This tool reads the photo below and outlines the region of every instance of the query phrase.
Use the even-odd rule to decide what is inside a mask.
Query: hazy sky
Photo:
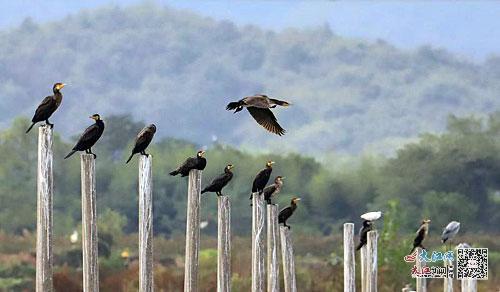
[[[328,23],[334,32],[343,36],[385,40],[400,47],[409,48],[425,44],[442,47],[470,58],[481,60],[492,54],[500,55],[500,2],[486,1],[441,1],[435,2],[399,1],[379,1],[375,3],[370,2],[312,1],[308,2],[296,1],[165,1],[150,1],[151,2],[189,10],[218,19],[228,19],[240,24],[252,24],[267,28],[279,30],[288,27],[302,27],[322,25]],[[127,5],[143,2],[139,0],[123,0],[119,1],[103,0],[69,1],[65,0],[0,0],[0,29],[18,24],[26,17],[31,17],[37,20],[56,20],[70,13],[74,13],[83,8],[90,8],[106,5]]]

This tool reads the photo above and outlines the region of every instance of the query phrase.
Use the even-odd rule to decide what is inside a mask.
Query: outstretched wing
[[[280,136],[285,134],[286,131],[279,125],[276,118],[270,109],[266,108],[247,107],[247,109],[254,119],[262,126],[267,130]]]

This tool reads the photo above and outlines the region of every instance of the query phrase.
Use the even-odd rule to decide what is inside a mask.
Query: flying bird
[[[148,156],[148,155],[145,151],[147,147],[148,147],[154,136],[156,132],[156,127],[154,124],[150,124],[150,125],[143,128],[138,134],[135,140],[135,145],[130,156],[126,162],[126,163],[130,162],[130,161],[135,154],[139,153],[142,155]]]
[[[283,185],[283,181],[284,177],[280,176],[277,176],[274,181],[274,183],[268,186],[263,190],[264,198],[269,205],[272,204],[272,198],[276,197],[280,192]]]
[[[198,151],[196,157],[190,157],[185,160],[178,168],[174,170],[169,173],[170,175],[174,176],[180,173],[182,177],[188,176],[190,171],[190,170],[195,169],[200,170],[204,170],[206,166],[207,162],[205,157],[203,157],[205,153],[205,151],[202,150]]]
[[[36,123],[43,121],[49,126],[53,128],[54,125],[49,122],[49,119],[52,115],[58,108],[62,102],[63,96],[60,90],[66,85],[63,83],[55,83],[53,86],[53,95],[45,97],[36,110],[34,115],[32,119],[32,123],[25,133],[27,133],[31,130]]]
[[[419,228],[416,233],[417,235],[414,240],[413,245],[413,247],[409,254],[411,254],[415,249],[415,248],[419,247],[423,249],[426,249],[422,244],[428,234],[429,224],[432,221],[430,220],[423,220]]]
[[[290,103],[285,101],[270,98],[266,95],[259,94],[247,97],[235,102],[231,102],[227,105],[226,110],[234,110],[234,114],[240,111],[244,108],[246,108],[253,118],[262,126],[267,130],[271,132],[280,136],[284,135],[286,131],[280,126],[276,118],[273,113],[270,109],[275,107],[279,105],[280,106],[286,107],[290,105]]]
[[[359,232],[359,239],[360,241],[356,249],[356,250],[360,250],[367,242],[367,238],[368,232],[373,230],[373,225],[372,221],[368,220],[364,220],[362,226],[362,227]]]
[[[222,196],[222,190],[229,182],[233,178],[233,174],[231,170],[231,169],[235,167],[231,164],[229,164],[224,168],[224,173],[220,175],[211,181],[211,183],[202,190],[201,194],[205,193],[206,192],[215,192],[218,196]]]
[[[96,154],[92,153],[92,149],[91,149],[101,136],[104,130],[104,123],[101,119],[99,114],[95,114],[89,117],[95,121],[95,123],[88,127],[80,137],[78,141],[71,151],[64,159],[68,158],[78,151],[84,151],[88,154],[92,154],[94,156],[94,160],[97,157]]]
[[[260,195],[268,182],[271,174],[272,172],[272,166],[275,162],[269,160],[266,164],[266,167],[257,173],[256,177],[254,179],[252,186],[252,193],[250,197],[250,201],[252,199],[253,195],[253,193],[258,192]]]
[[[300,198],[294,197],[291,201],[291,202],[290,206],[284,208],[279,212],[278,219],[278,223],[283,223],[283,226],[288,227],[289,230],[291,227],[285,223],[290,218],[297,208],[297,202],[301,200]]]
[[[460,222],[455,221],[451,221],[444,229],[441,237],[442,239],[442,243],[446,243],[446,241],[454,237],[458,232],[460,228]]]

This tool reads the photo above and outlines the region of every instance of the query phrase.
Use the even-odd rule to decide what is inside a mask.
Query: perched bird
[[[219,196],[223,195],[221,192],[223,188],[227,185],[232,178],[233,174],[231,170],[231,169],[235,167],[231,164],[229,164],[224,168],[224,173],[220,175],[211,181],[211,183],[202,190],[201,194],[202,194],[206,192],[214,192]]]
[[[297,202],[301,200],[300,198],[294,197],[291,201],[291,202],[290,206],[284,208],[279,212],[278,219],[278,223],[283,223],[283,226],[288,227],[289,230],[290,228],[290,226],[286,224],[286,222],[294,212],[296,210],[297,206]]]
[[[446,243],[446,241],[454,237],[458,232],[460,228],[460,222],[455,221],[451,221],[444,229],[441,237],[442,239],[442,243]]]
[[[168,174],[174,176],[180,173],[182,177],[188,176],[191,169],[204,170],[204,167],[205,169],[207,163],[205,158],[203,156],[206,152],[201,150],[199,152],[198,150],[196,157],[190,157],[185,160],[178,168]]]
[[[95,114],[89,117],[95,120],[94,124],[88,127],[80,137],[77,143],[72,150],[64,159],[68,158],[78,151],[84,151],[88,154],[92,154],[94,156],[94,160],[97,156],[92,151],[91,147],[96,143],[101,136],[104,130],[104,123],[100,118],[99,114]]]
[[[135,145],[130,156],[126,162],[126,163],[130,162],[130,161],[135,154],[139,153],[143,155],[148,156],[148,155],[145,151],[146,149],[149,145],[153,138],[155,133],[156,133],[156,127],[154,124],[150,124],[150,125],[143,128],[138,134],[135,140]]]
[[[375,221],[379,219],[381,217],[382,213],[383,212],[378,211],[374,211],[376,212],[369,212],[362,215],[360,217],[365,220],[370,221]]]
[[[32,123],[25,133],[27,133],[31,130],[36,123],[43,121],[52,128],[55,126],[48,121],[48,120],[61,104],[63,97],[62,93],[59,91],[66,85],[63,83],[55,83],[53,86],[53,95],[45,97],[36,110],[34,115],[32,119]]]
[[[258,192],[260,195],[268,182],[271,174],[272,172],[272,166],[275,162],[269,160],[266,164],[266,167],[257,173],[252,185],[252,193],[250,197],[250,201],[252,199],[253,195],[253,193]]]
[[[409,254],[411,254],[415,249],[415,248],[419,247],[423,249],[426,249],[422,244],[426,237],[428,233],[429,223],[432,221],[430,220],[423,220],[419,228],[416,233],[417,235],[414,240],[413,245],[413,247]]]
[[[356,249],[356,250],[360,250],[367,242],[367,238],[368,232],[373,230],[372,222],[368,220],[364,220],[362,226],[362,227],[359,232],[359,243]]]
[[[277,105],[285,107],[291,105],[288,102],[271,98],[266,95],[261,94],[257,94],[252,96],[246,97],[236,102],[231,102],[227,105],[226,110],[234,110],[234,114],[240,111],[244,108],[246,108],[253,118],[262,126],[267,130],[271,132],[280,136],[285,134],[286,131],[280,126],[270,108],[275,108]]]
[[[283,185],[283,181],[284,177],[280,176],[277,176],[274,181],[274,183],[268,186],[263,190],[264,198],[266,200],[267,204],[272,204],[272,200],[271,199],[278,195],[280,192]]]

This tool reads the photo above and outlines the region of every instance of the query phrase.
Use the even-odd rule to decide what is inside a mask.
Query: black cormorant
[[[99,114],[95,114],[89,117],[95,120],[95,123],[87,128],[84,132],[79,139],[77,143],[72,150],[64,159],[68,158],[78,151],[86,151],[87,154],[92,154],[96,158],[96,154],[92,153],[91,147],[96,143],[101,136],[104,130],[104,122],[100,118]]]
[[[291,201],[291,202],[290,206],[284,208],[279,212],[278,219],[278,223],[283,223],[283,226],[288,227],[289,230],[290,228],[290,226],[286,224],[286,222],[294,212],[296,210],[297,206],[297,202],[301,200],[302,199],[298,198],[294,197]]]
[[[126,162],[127,163],[130,161],[135,154],[139,153],[143,155],[148,156],[148,155],[145,151],[146,149],[149,145],[153,138],[156,131],[156,127],[154,124],[150,124],[150,125],[143,128],[138,134],[135,140],[135,145],[130,156]]]
[[[368,220],[364,220],[363,223],[363,225],[359,232],[359,243],[356,249],[356,250],[360,250],[367,242],[367,236],[368,232],[373,230],[372,227],[372,222]]]
[[[280,136],[285,134],[286,131],[280,126],[270,108],[275,108],[277,105],[285,107],[291,105],[288,102],[271,98],[265,95],[257,94],[257,95],[246,97],[236,102],[230,102],[225,109],[230,110],[235,110],[234,113],[240,112],[243,108],[247,108],[252,117],[262,126],[267,130]]]
[[[252,194],[256,192],[257,191],[260,195],[268,182],[271,174],[272,172],[272,165],[275,163],[272,161],[267,161],[266,166],[265,168],[258,172],[255,178],[254,179],[252,186]],[[252,195],[251,194],[250,199],[251,200],[252,199]]]
[[[199,152],[198,150],[196,157],[190,157],[185,160],[178,168],[168,174],[174,176],[180,173],[182,177],[188,176],[191,169],[204,170],[204,167],[205,169],[207,163],[205,157],[202,156],[205,154],[205,151],[201,150]]]
[[[283,185],[283,181],[284,177],[280,176],[277,176],[274,181],[274,183],[268,186],[263,190],[264,198],[266,200],[267,204],[272,204],[272,198],[273,198],[279,194]]]
[[[414,240],[413,245],[413,247],[409,254],[411,254],[415,249],[415,248],[419,247],[423,249],[425,249],[426,248],[422,244],[426,237],[428,233],[429,223],[432,221],[430,220],[423,220],[419,228],[416,233],[417,235]]]
[[[53,95],[45,97],[36,110],[34,115],[32,119],[32,123],[25,133],[27,133],[31,130],[36,123],[43,121],[52,128],[55,126],[48,121],[48,120],[61,104],[63,97],[62,93],[59,91],[66,85],[63,83],[55,83],[53,86]]]
[[[224,173],[220,175],[216,178],[212,180],[210,184],[203,189],[201,193],[202,194],[206,192],[214,192],[219,196],[223,195],[221,192],[223,188],[227,185],[232,178],[233,174],[231,170],[231,169],[235,167],[231,164],[229,164],[224,168]]]

